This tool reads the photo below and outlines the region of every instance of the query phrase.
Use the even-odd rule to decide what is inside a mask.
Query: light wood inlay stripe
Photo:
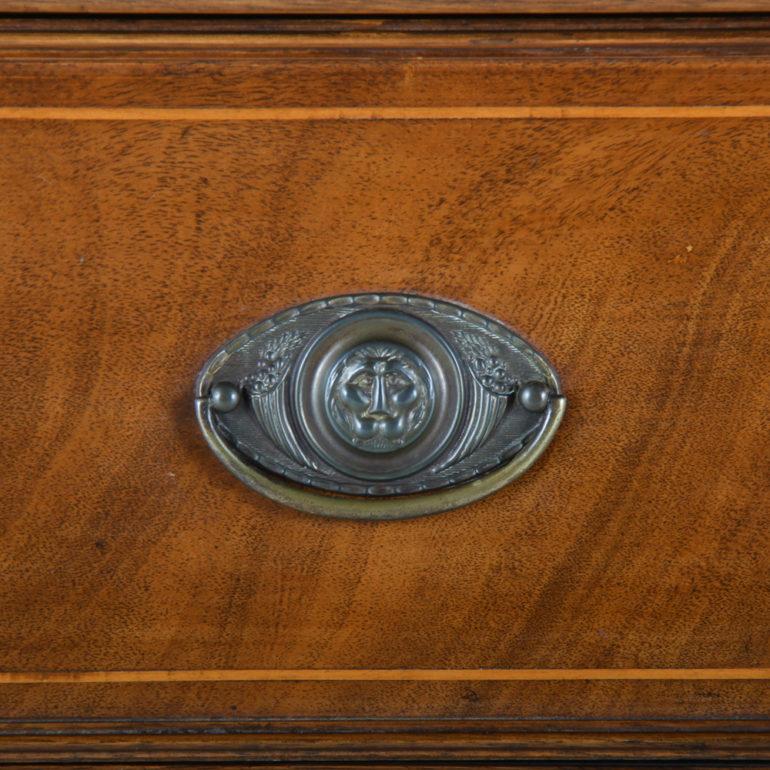
[[[75,33],[53,32],[0,32],[0,57],[11,58],[18,53],[44,54],[49,51],[107,54],[113,61],[116,54],[127,52],[149,57],[160,52],[205,51],[211,54],[242,52],[260,54],[303,55],[312,49],[319,52],[356,51],[359,57],[375,50],[406,51],[464,51],[467,57],[479,57],[482,51],[505,55],[532,48],[559,51],[589,47],[606,49],[632,45],[651,47],[693,46],[715,48],[731,48],[736,44],[766,47],[768,40],[763,29],[744,29],[732,30],[682,29],[673,35],[669,32],[622,30],[610,31],[572,30],[568,36],[553,32],[531,30],[517,33],[490,30],[451,34],[439,32],[404,33],[369,30],[329,33],[306,32],[289,34],[280,32],[266,33],[231,32],[219,33],[128,33],[93,32]]]
[[[308,107],[286,108],[126,107],[0,107],[0,120],[121,121],[316,121],[429,120],[574,119],[677,119],[770,118],[770,105],[726,106],[558,106],[544,105],[538,106],[485,107]]]
[[[616,681],[641,680],[676,681],[709,680],[770,680],[770,668],[663,668],[659,669],[625,668],[607,668],[603,669],[327,669],[257,669],[195,670],[95,671],[0,672],[0,684],[41,684],[177,682],[213,682],[352,681],[439,682],[492,681]]]

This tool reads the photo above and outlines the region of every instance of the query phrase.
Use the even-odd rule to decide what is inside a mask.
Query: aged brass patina
[[[284,312],[255,325],[221,348],[205,365],[196,383],[196,410],[205,438],[221,461],[244,482],[273,499],[312,513],[363,519],[404,518],[458,507],[491,493],[524,472],[542,452],[560,423],[566,405],[556,372],[543,357],[507,327],[472,310],[444,301],[403,294],[362,294],[319,300]]]

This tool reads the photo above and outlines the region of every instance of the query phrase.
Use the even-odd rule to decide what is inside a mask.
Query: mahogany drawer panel
[[[644,65],[625,73],[624,89],[636,82],[641,104],[603,100],[582,81],[561,114],[517,97],[480,106],[463,89],[466,76],[492,82],[514,63],[481,57],[443,74],[448,104],[400,105],[391,89],[356,83],[363,96],[344,108],[329,99],[271,107],[270,69],[256,69],[242,81],[266,95],[258,105],[226,91],[217,107],[187,99],[184,78],[172,101],[143,96],[130,60],[87,64],[130,88],[128,101],[72,78],[83,57],[65,50],[58,62],[27,51],[1,62],[11,75],[0,93],[0,140],[2,300],[0,364],[6,378],[2,435],[3,519],[0,717],[16,719],[555,718],[632,719],[745,719],[766,716],[768,657],[768,390],[770,241],[767,230],[770,113],[752,91],[770,72],[754,58],[743,104],[688,104],[684,86],[672,90],[667,104],[644,104]],[[467,303],[512,325],[557,363],[569,402],[565,423],[545,457],[528,474],[498,494],[458,511],[410,521],[374,523],[321,519],[284,508],[243,487],[216,462],[197,431],[192,408],[192,382],[204,359],[223,341],[258,318],[319,296],[379,290],[417,292]],[[66,88],[32,104],[13,104],[15,87],[58,72]],[[444,67],[440,56],[424,62],[403,51],[391,54],[417,80]],[[618,64],[609,57],[592,61],[599,81]],[[681,62],[658,57],[649,66],[675,73]],[[733,72],[731,61],[712,54],[715,72]],[[182,50],[169,66],[196,66]]]

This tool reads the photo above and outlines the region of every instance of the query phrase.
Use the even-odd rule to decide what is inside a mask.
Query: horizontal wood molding
[[[536,15],[405,15],[379,14],[363,16],[349,15],[202,15],[104,14],[0,14],[0,31],[7,33],[68,34],[111,34],[120,33],[164,35],[204,34],[213,38],[220,35],[263,36],[267,38],[278,36],[328,35],[329,45],[338,45],[347,35],[390,36],[419,35],[421,40],[431,36],[442,36],[464,40],[483,33],[474,45],[497,38],[512,42],[522,39],[564,37],[579,45],[584,39],[618,36],[666,37],[671,41],[681,38],[711,36],[714,40],[759,33],[770,28],[770,8],[764,13],[736,14],[713,13],[701,14],[673,13],[666,14]]]
[[[770,724],[761,720],[730,721],[720,720],[545,720],[475,719],[301,720],[270,720],[152,721],[0,722],[0,762],[48,763],[59,762],[106,764],[114,762],[149,763],[191,762],[208,763],[315,762],[321,764],[340,762],[442,762],[515,762],[568,760],[586,763],[601,761],[730,761],[731,767],[770,759]]]
[[[750,118],[767,116],[770,57],[770,29],[701,29],[696,21],[683,32],[595,32],[452,34],[359,33],[329,34],[178,34],[1,32],[0,37],[0,104],[4,118],[80,120],[108,119],[229,120],[433,119],[442,118]],[[16,112],[21,107],[39,112]]]
[[[481,0],[477,2],[466,0],[199,0],[192,2],[181,0],[5,0],[0,5],[0,12],[29,13],[125,13],[164,14],[173,13],[196,14],[375,14],[552,14],[569,13],[590,14],[613,13],[656,13],[755,12],[767,10],[767,4],[761,0]]]
[[[284,682],[290,681],[371,682],[489,682],[534,681],[693,681],[770,680],[770,668],[588,668],[584,669],[239,669],[102,671],[0,672],[0,684],[24,684],[63,683],[68,684],[174,682]]]
[[[378,21],[365,26],[298,28],[274,26],[261,30],[247,25],[208,31],[199,27],[169,24],[168,28],[144,30],[140,21],[133,27],[102,28],[98,23],[76,25],[70,21],[68,27],[60,30],[43,27],[39,18],[27,28],[17,28],[6,17],[0,25],[0,53],[4,57],[34,51],[89,52],[95,55],[111,54],[113,58],[134,53],[149,55],[205,50],[213,58],[233,58],[244,55],[278,56],[286,59],[316,57],[322,54],[378,57],[390,52],[403,55],[460,56],[488,61],[490,57],[531,56],[535,54],[539,57],[564,56],[599,59],[607,52],[628,58],[657,51],[693,55],[722,52],[770,57],[770,17],[762,16],[754,24],[721,26],[713,21],[711,25],[683,24],[673,29],[662,27],[579,27],[568,23],[541,28],[496,26],[458,29],[393,27],[381,29]]]

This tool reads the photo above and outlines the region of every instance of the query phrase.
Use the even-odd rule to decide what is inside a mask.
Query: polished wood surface
[[[616,13],[733,13],[766,12],[768,8],[766,0],[192,0],[80,0],[1,0],[0,13],[111,13],[134,14],[146,13],[173,14],[235,13],[240,14],[356,14],[361,15],[384,14],[544,14],[564,13],[587,14]]]
[[[0,0],[0,13],[72,13],[229,14],[353,14],[360,15],[383,14],[557,14],[565,13],[588,14],[617,13],[725,13],[768,12],[766,0]]]
[[[476,767],[560,767],[630,767],[628,757],[648,757],[667,768],[680,761],[688,767],[761,767],[767,725],[750,719],[740,724],[713,719],[704,724],[688,720],[662,721],[582,721],[578,723],[562,720],[369,720],[344,724],[345,735],[335,734],[328,721],[299,720],[275,724],[267,722],[181,722],[116,724],[88,721],[75,727],[70,723],[51,723],[42,728],[36,723],[16,723],[13,753],[6,750],[2,757],[35,765],[69,759],[76,763],[110,763],[108,767],[136,767],[128,761],[168,767],[168,763],[183,762],[182,767],[211,767],[213,762],[228,762],[213,766],[288,767],[349,767],[350,747],[354,745],[363,761],[353,767],[426,767],[435,768]],[[704,761],[705,748],[714,763]],[[148,739],[148,732],[154,729],[156,734]]]
[[[16,31],[0,41],[1,317],[5,408],[0,419],[3,501],[0,565],[0,758],[41,762],[87,756],[96,761],[254,760],[431,759],[694,758],[768,759],[770,569],[767,411],[770,404],[770,241],[766,225],[770,171],[770,68],[761,34],[733,41],[728,55],[714,31],[693,30],[686,41],[655,42],[631,30],[608,44],[614,51],[576,55],[570,35],[535,57],[528,37],[479,55],[474,38],[446,38],[427,58],[394,36],[327,41],[294,36],[285,62],[275,41],[221,36],[199,63],[201,41],[58,34],[41,42]],[[414,291],[466,302],[511,324],[555,362],[570,402],[565,423],[539,464],[511,487],[466,509],[414,521],[367,523],[319,519],[282,508],[245,488],[219,465],[198,434],[192,411],[192,381],[208,354],[239,329],[272,312],[319,296],[366,290]]]

